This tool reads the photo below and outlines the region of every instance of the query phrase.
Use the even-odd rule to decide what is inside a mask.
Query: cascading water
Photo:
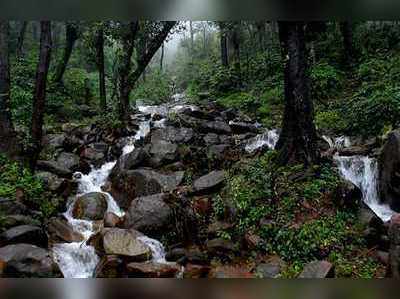
[[[245,147],[245,150],[250,153],[252,153],[258,149],[263,147],[266,146],[271,149],[274,149],[279,138],[279,135],[277,130],[269,130],[264,133],[256,136],[248,141]]]
[[[121,217],[124,213],[109,193],[103,192],[101,188],[105,183],[112,169],[116,165],[117,161],[106,163],[98,169],[93,169],[87,176],[77,172],[74,176],[79,182],[79,193],[67,206],[67,211],[64,215],[75,231],[81,233],[85,239],[81,242],[65,243],[55,244],[52,249],[55,260],[59,266],[65,278],[88,278],[93,277],[94,271],[99,261],[99,259],[93,247],[86,244],[89,238],[94,234],[98,232],[101,228],[96,226],[94,222],[84,220],[74,219],[72,215],[73,207],[77,197],[84,194],[92,192],[100,192],[106,195],[108,206],[107,211],[115,214]],[[165,251],[163,246],[159,241],[144,236],[139,239],[151,249],[154,262],[162,263],[166,262],[165,257]],[[134,150],[136,141],[146,136],[150,131],[150,121],[142,121],[139,126],[139,129],[135,136],[129,138],[127,144],[123,149],[123,155],[128,154]],[[155,106],[139,106],[139,111],[147,113],[155,113]]]

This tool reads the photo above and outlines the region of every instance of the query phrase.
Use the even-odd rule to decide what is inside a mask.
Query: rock
[[[97,278],[120,278],[125,276],[125,268],[123,260],[119,257],[114,255],[106,255],[102,257],[100,261],[96,267],[94,277]]]
[[[211,270],[210,266],[191,264],[187,264],[184,269],[183,278],[188,278],[192,279],[199,278],[206,278]]]
[[[76,155],[71,153],[62,152],[57,158],[56,162],[61,168],[70,170],[71,172],[75,172],[80,169],[79,168],[80,160],[79,156]]]
[[[40,221],[32,218],[30,216],[20,215],[7,215],[2,217],[2,228],[4,229],[8,229],[13,227],[22,225],[39,226],[41,225]]]
[[[234,227],[234,226],[232,223],[224,222],[217,221],[212,223],[208,226],[207,232],[210,238],[211,237],[215,237],[218,233],[219,232],[228,230]]]
[[[157,168],[162,166],[176,161],[178,153],[178,146],[168,141],[162,140],[153,140],[150,146],[149,152],[151,156],[150,163],[151,166]]]
[[[12,215],[19,214],[26,215],[29,213],[29,209],[23,204],[13,199],[8,199],[0,198],[0,210],[2,214],[7,215]]]
[[[395,214],[391,219],[389,229],[389,238],[390,242],[389,255],[389,262],[387,270],[387,276],[392,278],[399,279],[400,277],[400,214]]]
[[[286,267],[287,266],[285,262],[278,257],[272,257],[267,261],[258,265],[255,270],[256,274],[262,278],[278,278],[281,273]]]
[[[48,239],[46,234],[40,227],[27,225],[21,225],[12,228],[4,232],[0,236],[0,242],[1,246],[5,246],[11,244],[24,243],[36,245],[40,247],[47,247],[48,243]]]
[[[213,256],[225,256],[231,254],[236,250],[232,241],[219,238],[215,238],[217,239],[210,240],[206,242],[206,246],[209,254]]]
[[[151,142],[158,140],[163,140],[168,141],[172,143],[188,143],[192,140],[194,136],[194,132],[193,129],[189,128],[183,128],[185,127],[178,128],[171,126],[167,126],[167,127],[160,129],[154,130],[151,135]]]
[[[340,184],[339,184],[334,192],[333,197],[337,205],[343,208],[347,208],[351,209],[355,211],[359,208],[360,204],[362,201],[362,193],[360,189],[351,182],[344,179],[341,179]]]
[[[386,266],[390,265],[389,264],[389,253],[384,251],[377,251],[376,254],[376,258],[378,262]]]
[[[210,278],[254,278],[254,275],[247,269],[241,265],[237,265],[239,266],[219,266],[213,269],[209,275]]]
[[[139,197],[132,201],[130,206],[126,214],[124,226],[128,228],[133,228],[151,237],[157,237],[169,230],[173,216],[172,209],[164,202],[169,196],[163,193],[144,197]]]
[[[333,278],[334,276],[334,268],[332,264],[326,261],[313,261],[315,262],[308,263],[304,268],[302,272],[299,276],[299,278]]]
[[[45,136],[44,135],[43,141],[43,143],[42,141],[44,147],[50,147],[54,149],[62,148],[64,145],[66,138],[65,134],[49,134]]]
[[[229,124],[230,128],[231,128],[233,133],[236,134],[242,134],[251,132],[252,133],[259,133],[259,130],[257,126],[253,123],[239,122],[235,122],[231,121]]]
[[[121,208],[127,209],[129,206],[131,201],[136,198],[145,196],[152,195],[175,190],[181,183],[184,177],[184,173],[183,171],[167,174],[163,174],[150,169],[142,168],[142,169],[123,171],[111,179],[112,187],[111,193]]]
[[[103,243],[104,249],[106,254],[115,255],[120,255],[125,257],[129,257],[130,260],[139,262],[144,261],[151,259],[151,249],[143,242],[138,238],[142,235],[140,233],[134,230],[130,229],[130,230],[115,228],[109,228],[111,229],[106,229],[103,238]]]
[[[208,193],[212,192],[219,188],[224,183],[225,179],[225,175],[224,171],[214,171],[194,181],[193,186],[193,191],[196,193],[202,193],[200,194]]]
[[[222,111],[221,116],[225,119],[229,121],[230,121],[236,118],[238,114],[237,110],[234,108],[229,108],[229,109]]]
[[[246,247],[251,250],[254,250],[261,246],[263,241],[261,237],[252,231],[247,231],[244,236],[244,239]]]
[[[37,166],[38,170],[47,171],[55,174],[61,177],[66,178],[72,178],[72,176],[73,172],[71,170],[64,167],[60,165],[55,161],[48,161],[40,160],[37,162]]]
[[[365,146],[353,146],[349,147],[346,147],[339,150],[339,155],[342,156],[365,156],[369,154],[371,150],[369,147]]]
[[[186,254],[186,250],[183,248],[174,248],[170,250],[166,253],[166,260],[171,262],[175,262],[183,258]]]
[[[378,185],[381,201],[390,205],[393,210],[400,212],[400,131],[397,130],[390,133],[380,155],[379,160],[379,185]]]
[[[144,148],[135,148],[132,152],[126,155],[121,156],[118,160],[117,163],[112,170],[110,174],[111,179],[115,177],[121,172],[125,170],[132,170],[137,168],[141,166],[143,166],[144,161],[148,159],[148,154],[142,149]]]
[[[104,216],[104,227],[115,227],[119,226],[119,225],[122,221],[120,217],[119,217],[115,214],[111,212],[106,212]]]
[[[127,264],[126,268],[127,268],[128,277],[133,278],[173,278],[177,275],[180,270],[180,268],[178,265],[170,263],[167,264],[165,263],[147,262],[145,263],[131,263]]]
[[[73,227],[65,220],[60,218],[55,218],[55,217],[50,219],[48,224],[47,226],[47,230],[50,236],[50,240],[54,243],[65,243],[80,242],[84,240],[84,236],[78,232],[74,231]]]
[[[214,133],[207,133],[203,138],[204,141],[207,146],[212,145],[214,145],[220,143],[219,135],[218,135]]]
[[[233,132],[232,131],[229,125],[226,123],[222,121],[202,121],[204,122],[200,122],[199,128],[202,132],[207,133],[226,134],[230,134]]]
[[[0,260],[4,261],[5,264],[2,277],[9,277],[13,278],[22,277],[46,277],[51,278],[58,277],[62,277],[61,271],[57,265],[53,260],[47,250],[28,244],[18,244],[16,245],[10,245],[0,248]]]
[[[105,159],[105,155],[103,152],[99,151],[91,147],[87,147],[80,153],[80,157],[88,161],[90,161],[90,164],[95,164],[93,165],[99,166],[104,163]]]
[[[61,189],[65,180],[66,179],[60,178],[56,175],[49,172],[47,172],[41,171],[43,172],[38,172],[34,175],[42,181],[47,189],[51,191],[55,192]]]
[[[74,203],[73,214],[74,218],[88,220],[102,220],[107,209],[107,197],[104,193],[93,192],[81,196],[77,198],[76,202]]]

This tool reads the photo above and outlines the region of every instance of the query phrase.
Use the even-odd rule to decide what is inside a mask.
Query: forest
[[[400,22],[392,21],[0,21],[0,277],[90,278],[400,278]]]

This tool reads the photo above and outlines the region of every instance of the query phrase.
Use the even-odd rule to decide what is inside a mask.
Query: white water
[[[79,193],[67,206],[67,211],[64,215],[73,228],[84,236],[84,241],[80,242],[55,244],[52,249],[55,260],[59,266],[65,278],[88,278],[93,277],[95,268],[100,260],[93,247],[86,245],[87,240],[102,228],[96,227],[92,221],[74,219],[72,213],[74,204],[78,196],[88,193],[95,192],[100,192],[106,195],[108,206],[107,211],[115,214],[121,217],[124,213],[109,193],[103,192],[101,188],[105,183],[111,171],[116,164],[116,161],[106,163],[98,169],[93,169],[87,176],[77,172],[74,176],[79,181]],[[139,239],[148,246],[152,250],[153,262],[165,263],[165,250],[163,246],[159,241],[144,236]],[[150,131],[150,121],[144,121],[140,123],[138,132],[133,137],[128,139],[127,145],[123,149],[123,155],[129,154],[134,150],[136,141],[146,136]],[[153,106],[139,106],[139,110],[145,112],[153,111]]]
[[[269,130],[264,133],[257,136],[249,140],[245,147],[245,150],[250,153],[252,153],[258,149],[263,147],[266,146],[271,149],[274,149],[279,138],[279,135],[277,130]]]

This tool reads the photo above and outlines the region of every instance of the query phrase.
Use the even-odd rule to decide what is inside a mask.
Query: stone
[[[222,121],[202,121],[204,122],[200,122],[199,128],[202,132],[207,133],[226,134],[230,134],[233,132],[232,131],[229,125],[226,123]]]
[[[117,256],[113,255],[106,255],[102,257],[100,261],[96,267],[94,277],[97,278],[119,278],[124,277],[125,268],[123,259]]]
[[[220,187],[224,183],[225,179],[225,175],[224,171],[214,171],[194,181],[193,186],[193,191],[196,193],[209,193],[214,191]]]
[[[61,178],[54,174],[49,172],[41,171],[43,172],[38,172],[34,175],[42,181],[45,187],[49,190],[54,192],[59,191],[62,187],[64,183],[65,179]]]
[[[333,278],[334,276],[334,268],[332,264],[326,261],[316,261],[306,264],[303,270],[299,276],[299,278]]]
[[[256,274],[262,278],[278,278],[283,270],[287,267],[286,263],[278,257],[273,257],[271,258],[265,262],[258,265],[255,270]]]
[[[133,278],[175,278],[179,272],[181,268],[177,265],[172,263],[165,264],[167,263],[145,262],[147,263],[131,263],[127,264],[126,268],[127,268],[128,277]]]
[[[171,262],[175,262],[184,257],[185,257],[186,253],[186,250],[183,248],[172,248],[166,253],[166,257],[165,257],[167,261]]]
[[[339,206],[343,208],[347,208],[352,210],[355,211],[359,208],[360,204],[362,201],[362,191],[356,186],[351,182],[344,179],[341,179],[340,183],[338,185],[334,191],[333,197],[335,202],[337,206]]]
[[[218,135],[214,133],[207,133],[203,138],[204,141],[207,146],[212,145],[214,145],[220,143],[219,135]]]
[[[104,227],[118,227],[121,223],[122,221],[120,217],[119,217],[115,214],[111,212],[106,212],[104,216]]]
[[[49,147],[55,149],[62,148],[66,139],[66,138],[65,134],[49,134],[45,136],[44,135],[43,141],[43,143],[42,141],[44,147]]]
[[[64,219],[60,218],[55,218],[55,217],[50,219],[47,226],[47,230],[50,236],[50,239],[52,243],[64,243],[81,242],[84,240],[84,236],[78,232],[74,231],[73,227]]]
[[[114,255],[118,255],[126,257],[129,257],[130,260],[139,262],[144,261],[150,260],[152,255],[150,247],[140,240],[139,238],[141,235],[140,233],[134,230],[130,230],[115,228],[111,228],[104,231],[103,242],[104,249],[106,254]]]
[[[143,166],[144,161],[148,159],[148,155],[143,149],[143,148],[138,147],[140,148],[135,148],[132,152],[126,155],[121,156],[112,170],[110,174],[111,179],[115,177],[121,172],[125,170],[132,170],[141,166]]]
[[[88,220],[102,220],[107,209],[107,196],[103,193],[96,192],[92,192],[81,196],[77,198],[76,202],[74,204],[73,210],[73,214],[74,218]]]
[[[388,134],[387,140],[383,147],[381,154],[379,158],[379,176],[378,187],[380,195],[381,201],[388,204],[391,208],[397,212],[400,212],[400,130],[396,130]]]
[[[356,146],[346,147],[339,150],[339,155],[342,156],[365,156],[369,154],[371,150],[371,149],[366,146],[363,146],[359,145],[361,146]]]
[[[105,153],[102,152],[95,149],[91,147],[87,147],[80,153],[80,157],[88,161],[92,164],[99,166],[105,161]]]
[[[241,265],[237,265],[239,266],[219,266],[215,268],[214,267],[209,275],[209,278],[224,278],[228,279],[237,278],[254,278],[254,274],[252,273],[247,269]]]
[[[17,244],[15,245],[10,245],[0,248],[0,260],[4,262],[2,277],[16,278],[23,277],[46,277],[48,278],[63,277],[59,268],[52,258],[49,251],[30,244]]]
[[[187,264],[184,269],[183,278],[195,279],[200,278],[207,278],[208,275],[211,270],[211,269],[209,266],[193,264]]]
[[[128,208],[134,198],[152,195],[175,190],[182,182],[184,177],[184,172],[181,171],[165,174],[145,168],[135,170],[123,171],[111,179],[111,193],[118,204],[121,208],[126,209]]]
[[[71,153],[62,152],[59,156],[58,156],[56,161],[58,165],[65,169],[67,169],[71,171],[71,172],[75,172],[79,170],[80,160],[79,156],[76,155]]]
[[[37,163],[37,168],[38,170],[47,171],[55,174],[61,177],[66,178],[72,178],[73,173],[71,170],[60,165],[55,161],[49,161],[39,160]]]
[[[215,238],[217,239],[210,240],[206,242],[206,245],[208,253],[213,256],[225,256],[234,253],[235,249],[234,245],[232,241],[220,238]]]
[[[241,122],[235,122],[231,121],[229,124],[230,128],[231,128],[233,133],[236,134],[242,134],[251,132],[252,133],[259,133],[259,129],[258,128],[255,124],[251,123]]]
[[[167,126],[167,127],[160,129],[154,130],[151,135],[151,143],[152,143],[157,140],[163,140],[168,141],[172,143],[188,143],[192,140],[194,136],[194,132],[193,129],[189,128],[182,127],[178,128],[171,126]]]
[[[20,215],[16,214],[18,215],[7,215],[2,217],[2,227],[3,229],[7,229],[18,226],[23,225],[38,226],[42,225],[40,221],[32,218],[32,217],[24,215]]]
[[[400,277],[400,214],[396,214],[390,219],[389,232],[390,247],[389,250],[389,262],[387,270],[387,275],[392,278],[399,279]]]
[[[8,199],[0,198],[0,212],[4,215],[13,215],[17,214],[21,215],[27,215],[29,212],[29,210],[25,205],[14,199]]]
[[[151,166],[156,168],[176,161],[178,154],[178,146],[175,144],[168,141],[162,140],[153,140],[150,146],[149,152],[151,156],[150,163]]]
[[[164,232],[168,232],[171,225],[171,221],[173,220],[173,213],[171,209],[165,201],[168,197],[168,195],[161,193],[159,194],[136,198],[136,199],[131,202],[130,206],[126,214],[124,226],[128,228],[133,228],[151,237],[160,237]]]
[[[48,239],[46,234],[40,227],[28,225],[20,225],[7,230],[0,235],[0,242],[1,246],[3,246],[20,243],[32,244],[41,247],[47,247],[48,243]]]

